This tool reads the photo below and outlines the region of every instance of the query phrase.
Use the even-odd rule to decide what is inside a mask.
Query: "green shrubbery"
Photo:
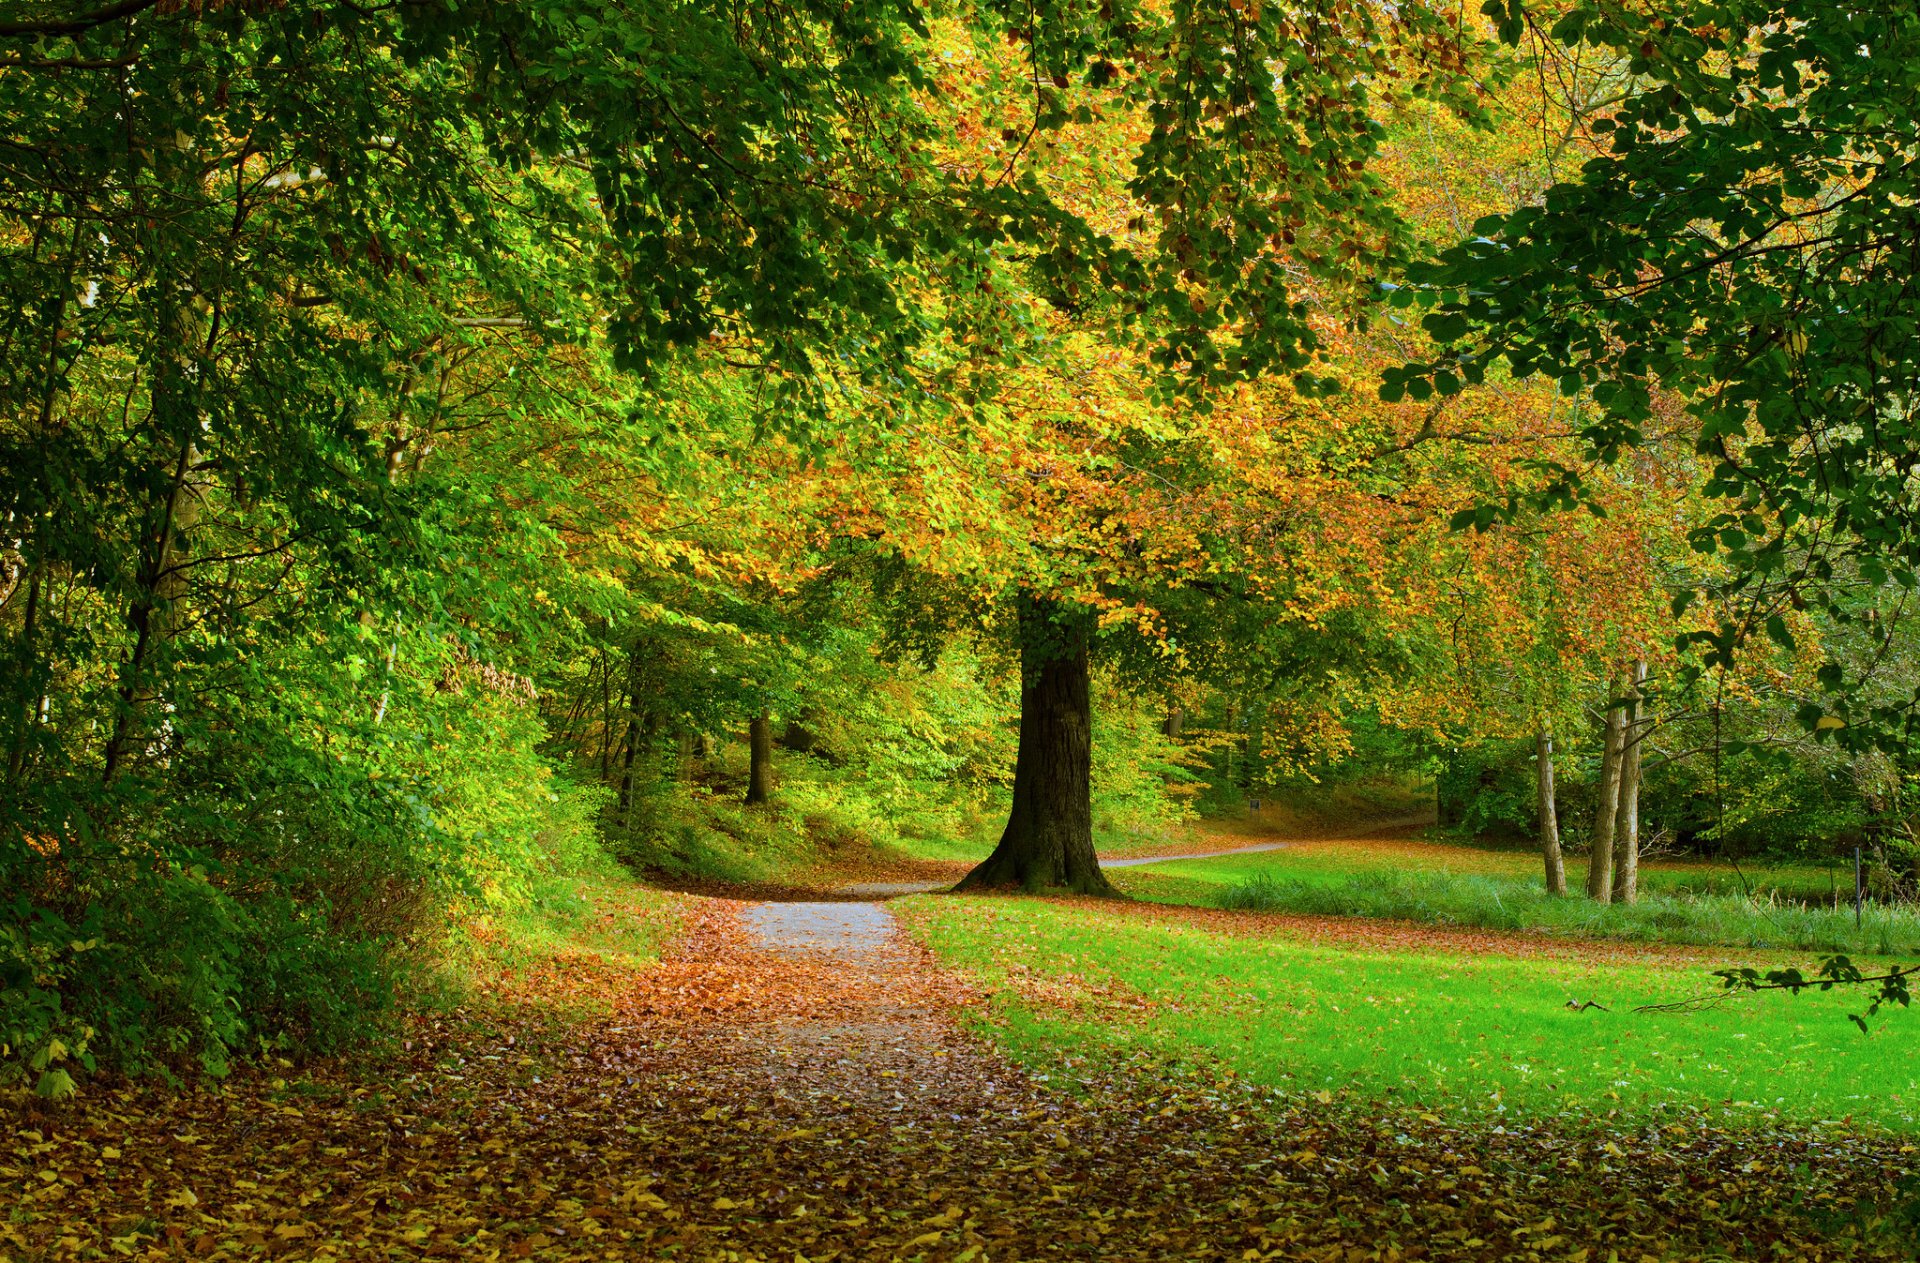
[[[12,895],[0,914],[0,1084],[26,1083],[52,1095],[69,1090],[78,1074],[104,1067],[131,1073],[224,1072],[236,1055],[334,1053],[378,1034],[459,919],[523,902],[536,875],[591,849],[598,796],[555,779],[535,750],[542,729],[523,702],[461,677],[460,656],[444,641],[408,645],[376,692],[324,687],[325,646],[302,645],[254,668],[283,672],[278,722],[260,725],[212,708],[175,715],[176,745],[152,749],[104,795],[87,785],[86,809],[63,803],[56,780],[11,813],[0,878]]]
[[[819,862],[889,857],[975,861],[984,856],[1004,823],[1016,732],[1014,685],[962,644],[933,667],[884,663],[856,645],[814,691],[806,716],[810,751],[780,750],[775,794],[767,804],[750,807],[742,801],[748,773],[746,744],[738,733],[726,734],[701,756],[662,740],[639,765],[628,811],[606,811],[608,847],[627,864],[679,878],[748,882],[776,880]],[[1153,709],[1105,680],[1095,707],[1093,801],[1096,837],[1103,847],[1139,841],[1185,815],[1193,777],[1177,744],[1163,734]]]

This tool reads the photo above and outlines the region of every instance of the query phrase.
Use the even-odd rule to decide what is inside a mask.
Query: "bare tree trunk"
[[[763,804],[769,800],[771,792],[771,759],[772,747],[771,720],[768,711],[764,709],[750,721],[749,734],[750,766],[749,783],[745,799],[746,804]]]
[[[1162,727],[1163,734],[1171,738],[1178,738],[1183,736],[1186,716],[1184,708],[1176,706],[1170,709]]]
[[[1012,803],[1007,824],[995,851],[955,887],[959,890],[1015,886],[1031,891],[1066,889],[1092,894],[1114,893],[1100,869],[1093,844],[1090,793],[1091,759],[1091,721],[1087,626],[1083,616],[1044,599],[1022,596],[1020,607],[1022,658],[1021,714]]]
[[[1642,743],[1645,733],[1643,686],[1647,675],[1647,663],[1636,660],[1632,671],[1630,699],[1623,732],[1622,765],[1613,849],[1612,895],[1614,902],[1635,903],[1638,897],[1639,829],[1639,798],[1642,762]]]
[[[1536,749],[1539,829],[1544,861],[1546,890],[1552,895],[1563,896],[1567,893],[1565,866],[1560,841],[1554,773],[1552,736],[1550,722],[1543,720],[1536,734]]]
[[[1585,893],[1601,902],[1610,902],[1612,894],[1613,844],[1617,820],[1624,745],[1627,682],[1622,678],[1619,689],[1610,691],[1606,721],[1601,780],[1597,790],[1595,818]]]

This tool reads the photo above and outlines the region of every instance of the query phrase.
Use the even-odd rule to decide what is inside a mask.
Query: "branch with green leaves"
[[[1762,972],[1750,966],[1713,971],[1722,983],[1721,991],[1676,1002],[1636,1006],[1635,1012],[1692,1012],[1719,1004],[1738,995],[1755,992],[1783,990],[1795,995],[1813,988],[1825,992],[1838,988],[1865,987],[1870,998],[1864,1013],[1849,1013],[1848,1018],[1867,1034],[1866,1019],[1876,1015],[1883,1007],[1895,1004],[1905,1008],[1911,1004],[1911,979],[1920,974],[1920,966],[1892,966],[1885,974],[1867,975],[1845,955],[1825,956],[1812,977],[1793,967]]]

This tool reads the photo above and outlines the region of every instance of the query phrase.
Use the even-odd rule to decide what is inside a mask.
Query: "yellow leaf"
[[[915,1238],[906,1244],[911,1248],[936,1244],[942,1239],[943,1233],[939,1231],[932,1231]]]
[[[118,1159],[122,1156],[122,1152],[117,1148],[110,1146],[101,1149],[101,1155],[103,1159],[113,1160]]]
[[[164,1203],[168,1208],[190,1208],[199,1205],[199,1200],[191,1189],[183,1189],[178,1192],[167,1197]]]
[[[732,1199],[724,1196],[720,1196],[715,1198],[712,1204],[712,1209],[724,1211],[736,1209],[737,1205]]]

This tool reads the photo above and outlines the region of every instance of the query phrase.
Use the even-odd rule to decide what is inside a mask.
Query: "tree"
[[[1014,886],[1029,890],[1066,889],[1085,894],[1113,893],[1100,869],[1093,842],[1090,785],[1092,753],[1088,614],[1033,595],[1021,596],[1018,617],[1021,675],[1019,737],[1009,819],[997,847],[956,887],[960,890]]]
[[[1549,894],[1561,896],[1567,893],[1565,866],[1561,849],[1554,775],[1552,730],[1548,723],[1542,722],[1536,733],[1537,806],[1540,837],[1545,869],[1545,885]]]
[[[1516,376],[1542,375],[1591,402],[1580,429],[1588,448],[1604,461],[1646,440],[1663,392],[1684,400],[1692,440],[1710,468],[1703,488],[1722,507],[1692,532],[1695,548],[1727,559],[1734,596],[1719,624],[1692,637],[1710,665],[1730,666],[1738,646],[1761,633],[1785,645],[1793,609],[1817,602],[1838,619],[1855,615],[1832,581],[1854,565],[1876,589],[1888,575],[1911,587],[1920,555],[1920,520],[1911,480],[1920,361],[1911,243],[1920,224],[1920,116],[1912,88],[1920,61],[1920,27],[1900,5],[1833,6],[1812,0],[1743,0],[1636,8],[1580,1],[1546,14],[1522,0],[1495,0],[1484,7],[1510,43],[1527,39],[1548,59],[1585,45],[1618,63],[1619,96],[1578,120],[1599,152],[1535,204],[1486,217],[1395,297],[1432,306],[1422,324],[1446,351],[1387,376],[1385,396],[1448,394],[1504,365]],[[1910,721],[1911,702],[1850,705],[1845,694],[1802,710],[1809,728],[1850,742]],[[1563,466],[1549,499],[1579,498],[1582,476]],[[1840,690],[1846,673],[1831,663],[1824,682]]]

